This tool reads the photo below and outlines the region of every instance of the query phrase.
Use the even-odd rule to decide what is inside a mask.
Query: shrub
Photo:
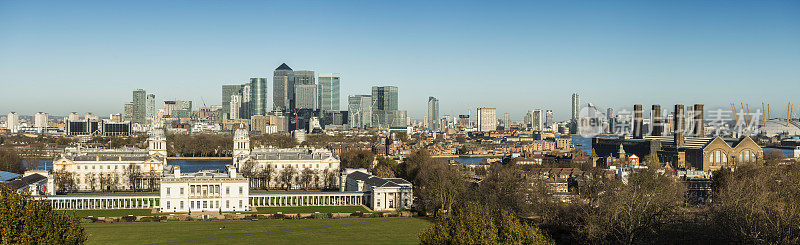
[[[354,212],[356,213],[351,213],[350,216],[353,217],[363,217],[364,214],[361,212]]]
[[[121,220],[125,222],[132,222],[136,221],[136,217],[134,216],[123,216],[125,217],[121,217]]]
[[[286,215],[282,214],[274,214],[270,217],[273,219],[285,219],[286,217]]]
[[[327,214],[319,213],[315,213],[313,216],[314,219],[327,219],[328,217],[328,215]]]

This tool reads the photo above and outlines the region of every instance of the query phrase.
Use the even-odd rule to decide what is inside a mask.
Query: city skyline
[[[0,42],[0,80],[5,86],[0,95],[0,111],[32,115],[42,110],[56,117],[74,111],[103,115],[121,113],[133,90],[141,88],[157,96],[157,106],[168,100],[191,100],[196,105],[221,103],[220,85],[247,83],[250,78],[267,77],[267,91],[274,89],[269,79],[276,66],[284,62],[299,70],[341,74],[340,102],[352,95],[369,94],[371,86],[396,86],[400,89],[399,108],[418,121],[426,114],[426,97],[434,93],[441,102],[440,115],[473,114],[476,107],[496,107],[499,114],[509,112],[513,121],[519,121],[531,107],[553,110],[556,121],[570,118],[569,94],[576,93],[599,108],[632,108],[632,104],[705,104],[707,110],[727,109],[730,102],[754,104],[765,102],[780,109],[793,99],[792,92],[800,88],[800,29],[797,24],[800,3],[790,1],[758,3],[738,2],[719,5],[708,3],[649,3],[625,2],[624,9],[611,3],[555,3],[517,4],[507,9],[480,3],[465,3],[456,7],[443,3],[426,4],[420,11],[408,5],[345,3],[303,3],[275,16],[254,19],[238,12],[259,11],[286,3],[239,3],[225,6],[237,15],[223,14],[205,20],[181,21],[188,15],[206,14],[223,6],[211,2],[193,5],[174,3],[152,13],[151,2],[119,9],[120,4],[104,3],[89,7],[57,3],[40,6],[35,3],[0,3],[0,32],[4,37]],[[270,24],[302,10],[326,20],[330,8],[358,13],[328,22],[316,20],[295,20],[286,27]],[[320,33],[307,38],[287,40],[253,38],[243,33],[266,37],[274,31]],[[752,87],[764,84],[781,87],[768,95],[751,93]],[[122,15],[99,23],[92,18]],[[773,116],[785,116],[786,110],[773,110]],[[274,98],[271,92],[266,100],[270,109]],[[180,8],[186,10],[173,16],[171,11]],[[157,24],[164,29],[146,28]],[[208,27],[217,31],[211,37]],[[248,40],[232,36],[248,36]],[[444,27],[448,32],[436,32]]]

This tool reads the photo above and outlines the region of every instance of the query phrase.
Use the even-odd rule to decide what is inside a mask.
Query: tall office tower
[[[527,128],[531,128],[533,127],[532,125],[533,111],[531,110],[532,111],[528,111],[523,119],[523,127]]]
[[[242,91],[243,85],[222,85],[222,109],[223,113],[230,113],[231,110],[230,103],[232,97],[230,96],[238,94],[241,95]],[[241,102],[241,96],[240,98],[240,104]]]
[[[132,98],[133,110],[131,116],[131,122],[136,123],[145,123],[146,113],[146,91],[142,89],[137,89],[132,92]]]
[[[317,93],[318,93],[318,103],[320,108],[324,111],[340,111],[340,73],[321,73],[319,77]]]
[[[314,71],[302,70],[298,70],[293,72],[294,74],[295,80],[295,85],[307,85],[316,84],[315,78]]]
[[[580,107],[580,99],[578,94],[573,92],[572,96],[571,121],[570,133],[574,134],[578,132],[578,119]]]
[[[348,98],[348,112],[349,120],[350,127],[355,128],[364,128],[369,127],[372,119],[372,108],[371,106],[372,102],[371,95],[350,95]]]
[[[48,113],[43,112],[39,112],[35,114],[34,119],[34,123],[35,127],[40,129],[43,128],[48,127],[48,123],[49,119]]]
[[[6,125],[7,129],[11,131],[12,133],[16,133],[18,131],[19,119],[19,115],[15,112],[10,112],[7,117],[7,120]]]
[[[497,126],[496,108],[479,108],[477,109],[478,131],[492,131],[496,130]]]
[[[510,118],[510,114],[506,112],[506,113],[503,114],[503,129],[506,130],[510,130],[511,126]]]
[[[278,111],[282,111],[290,109],[290,100],[293,99],[293,93],[295,83],[294,80],[295,78],[293,70],[287,65],[283,63],[274,71],[273,82],[273,110]]]
[[[296,101],[295,104],[295,109],[306,109],[317,110],[317,104],[316,100],[318,96],[317,95],[317,86],[313,84],[296,84],[294,91]]]
[[[267,111],[267,78],[250,78],[251,108],[251,115],[266,115]]]
[[[429,97],[428,102],[428,108],[427,121],[428,129],[431,131],[436,132],[440,131],[440,127],[438,117],[439,119],[439,100],[434,97]]]
[[[227,114],[228,112],[228,117],[233,120],[240,119],[240,112],[242,105],[242,95],[240,94],[232,94],[228,100],[229,105],[228,106],[229,108]]]
[[[536,130],[543,130],[544,126],[544,118],[543,111],[540,109],[534,109],[532,115],[532,127]]]
[[[553,111],[551,110],[546,110],[545,123],[545,127],[547,128],[551,128],[554,123],[555,123],[554,118]]]
[[[372,98],[372,126],[383,128],[388,128],[396,118],[398,107],[398,88],[394,86],[373,86],[371,100]]]
[[[71,112],[67,117],[67,121],[79,121],[80,119],[80,117],[78,113],[76,112]]]
[[[146,119],[153,118],[156,114],[155,99],[155,95],[153,94],[148,94],[146,100]]]

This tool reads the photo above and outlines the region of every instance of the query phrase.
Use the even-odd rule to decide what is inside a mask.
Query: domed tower
[[[234,135],[233,144],[234,142],[233,150],[233,154],[234,162],[240,156],[246,155],[250,155],[250,141],[247,129],[240,128],[235,131]]]
[[[154,129],[156,130],[151,131],[148,140],[148,154],[153,155],[159,154],[165,158],[167,155],[166,142],[166,138],[163,130],[159,129]]]

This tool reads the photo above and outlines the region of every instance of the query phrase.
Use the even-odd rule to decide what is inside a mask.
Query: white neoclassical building
[[[386,211],[402,209],[410,209],[413,204],[413,187],[411,183],[401,178],[382,178],[372,175],[365,169],[343,169],[341,178],[343,181],[340,188],[340,192],[363,192],[367,193],[369,197],[364,204],[368,207],[376,211]]]
[[[74,181],[76,191],[124,190],[132,189],[132,184],[129,177],[133,172],[140,176],[135,184],[139,188],[149,188],[150,181],[144,181],[148,178],[159,178],[163,173],[163,169],[167,165],[166,150],[166,139],[161,131],[156,131],[148,140],[148,149],[128,148],[115,149],[77,148],[69,148],[53,161],[53,173],[69,173]],[[135,171],[131,171],[131,167],[135,168]]]
[[[321,173],[327,171],[333,173],[338,173],[340,162],[329,150],[316,148],[289,148],[285,149],[260,147],[252,150],[247,130],[243,129],[237,129],[234,135],[233,160],[234,165],[240,170],[246,162],[251,161],[254,163],[254,167],[261,169],[268,167],[273,168],[276,175],[285,169],[291,167],[298,174],[305,169],[309,169],[317,173]],[[270,187],[279,187],[280,183],[277,181],[273,181]]]
[[[227,165],[228,173],[206,172],[202,172],[182,174],[179,166],[170,166],[172,174],[166,175],[161,179],[160,196],[160,205],[159,210],[162,212],[191,212],[214,211],[242,211],[249,210],[250,206],[248,202],[249,192],[249,183],[247,178],[237,176],[236,168],[231,165]]]

